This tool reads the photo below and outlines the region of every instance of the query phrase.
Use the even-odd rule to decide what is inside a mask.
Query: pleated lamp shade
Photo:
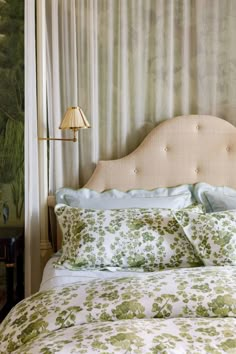
[[[76,107],[69,107],[66,112],[61,123],[59,127],[59,129],[71,129],[75,131],[85,128],[90,128],[90,125],[87,120],[84,113],[80,107],[78,106]]]

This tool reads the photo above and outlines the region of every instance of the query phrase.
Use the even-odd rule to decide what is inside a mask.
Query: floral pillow
[[[75,208],[64,205],[57,205],[55,210],[63,235],[62,254],[58,261],[59,264],[71,269],[112,267],[131,268],[141,268],[147,270],[161,269],[172,267],[189,267],[202,265],[201,261],[195,254],[192,246],[186,238],[182,229],[175,219],[170,209],[157,209],[153,208],[104,210],[86,209]],[[199,206],[192,209],[201,212],[203,207]]]
[[[236,210],[232,211],[226,211],[207,214],[199,214],[190,210],[185,209],[174,213],[179,225],[182,226],[187,237],[194,247],[198,255],[204,263],[206,265],[236,265]]]

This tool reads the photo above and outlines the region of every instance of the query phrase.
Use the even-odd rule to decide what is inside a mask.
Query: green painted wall
[[[23,225],[24,221],[24,0],[0,0],[0,226]]]

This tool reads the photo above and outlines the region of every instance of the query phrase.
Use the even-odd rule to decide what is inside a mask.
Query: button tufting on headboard
[[[140,145],[131,153],[123,158],[115,160],[99,162],[93,174],[85,187],[100,191],[115,188],[124,191],[137,188],[146,189],[151,189],[159,187],[169,187],[187,183],[192,184],[199,182],[204,182],[215,185],[226,185],[236,189],[236,128],[231,124],[225,120],[212,116],[202,115],[188,115],[169,119],[160,124],[151,131]],[[134,178],[129,175],[132,174]]]

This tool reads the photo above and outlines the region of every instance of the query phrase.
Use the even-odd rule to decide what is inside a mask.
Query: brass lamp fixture
[[[90,128],[90,125],[87,120],[84,113],[80,107],[76,106],[77,107],[69,107],[66,112],[60,125],[59,128],[65,130],[65,129],[69,129],[73,131],[73,138],[39,138],[39,140],[52,140],[71,141],[76,142],[77,140],[76,136],[76,132],[80,129]]]

